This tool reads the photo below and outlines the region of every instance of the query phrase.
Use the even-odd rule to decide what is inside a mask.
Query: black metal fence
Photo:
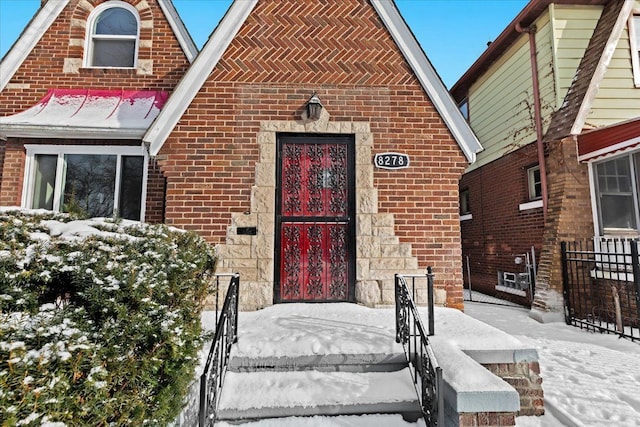
[[[442,368],[438,364],[427,337],[434,334],[434,321],[433,274],[430,266],[426,275],[395,275],[396,323],[396,342],[402,343],[408,360],[412,366],[412,376],[418,392],[423,416],[428,426],[444,426],[444,408]],[[417,278],[427,278],[429,325],[427,330],[423,325],[415,303],[416,293],[416,283]],[[411,285],[408,284],[407,279],[411,280]]]
[[[239,293],[240,278],[239,274],[228,275],[230,280],[222,308],[219,312],[216,298],[216,312],[217,320],[214,338],[208,355],[205,367],[200,379],[199,423],[200,427],[213,426],[215,421],[217,408],[232,345],[237,342],[237,328]],[[219,288],[219,278],[226,275],[219,275],[216,284],[217,292]]]
[[[561,242],[565,312],[566,324],[603,333],[611,333],[635,340],[640,340],[640,259],[638,254],[640,243],[637,239],[611,238],[597,238],[593,240],[580,242]]]

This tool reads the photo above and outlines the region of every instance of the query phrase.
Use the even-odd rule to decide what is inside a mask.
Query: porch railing
[[[200,379],[199,422],[199,427],[212,427],[215,421],[217,408],[232,345],[237,342],[237,328],[239,293],[240,278],[239,274],[230,274],[228,275],[218,275],[216,283],[216,312],[217,320],[214,338],[209,351],[205,367]],[[217,295],[219,288],[219,280],[223,277],[229,277],[230,281],[221,310],[218,310]]]
[[[417,389],[423,416],[428,426],[444,426],[444,415],[443,382],[442,369],[438,364],[427,337],[434,334],[433,297],[433,274],[430,266],[426,275],[395,275],[396,323],[396,342],[402,343],[408,360],[412,367],[411,371],[413,379]],[[415,304],[416,292],[416,279],[427,279],[429,330],[424,327]],[[407,283],[408,278],[411,282],[411,286]]]
[[[563,287],[566,323],[582,328],[598,332],[615,334],[634,340],[640,340],[640,274],[639,241],[634,239],[616,238],[598,238],[589,241],[561,242],[561,251],[563,270]]]

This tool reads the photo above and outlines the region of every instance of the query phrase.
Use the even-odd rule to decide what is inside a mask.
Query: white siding
[[[586,120],[585,126],[600,127],[630,119],[640,116],[640,88],[636,88],[634,84],[628,26],[626,24],[613,56],[605,74]],[[635,2],[635,12],[640,11],[640,1]]]

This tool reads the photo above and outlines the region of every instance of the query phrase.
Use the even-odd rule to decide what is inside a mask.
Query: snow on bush
[[[198,350],[202,345],[200,315],[215,263],[214,253],[204,240],[196,235],[164,226],[152,226],[135,222],[104,219],[77,220],[67,215],[38,211],[5,210],[0,210],[0,418],[4,425],[20,425],[49,426],[166,425],[179,413],[188,384],[192,378]]]

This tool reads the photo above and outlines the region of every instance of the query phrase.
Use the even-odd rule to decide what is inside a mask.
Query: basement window
[[[136,9],[127,3],[119,1],[105,2],[94,9],[87,22],[87,37],[85,49],[85,67],[114,68],[136,68],[139,39],[139,17]]]
[[[25,171],[26,190],[23,196],[23,207],[35,209],[44,209],[59,212],[73,212],[92,217],[117,217],[140,221],[144,218],[145,184],[147,172],[147,162],[141,147],[53,146],[27,145],[27,167]]]

